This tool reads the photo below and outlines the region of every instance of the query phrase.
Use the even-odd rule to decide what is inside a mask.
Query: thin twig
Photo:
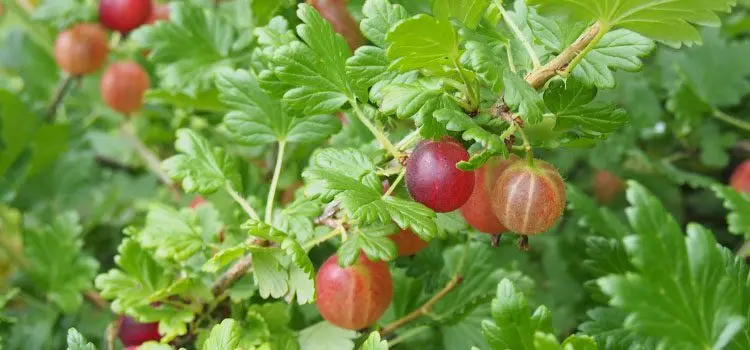
[[[57,109],[61,104],[68,92],[73,83],[78,77],[69,75],[64,78],[60,83],[56,89],[51,102],[48,108],[47,113],[47,122],[53,122],[57,113]]]
[[[115,350],[115,339],[119,331],[119,320],[113,320],[107,327],[105,331],[105,335],[107,350]]]
[[[401,159],[403,155],[377,127],[371,122],[363,112],[355,100],[350,100],[350,104],[352,105],[355,114],[358,118],[368,129],[373,135],[380,143],[382,147],[386,150],[397,160]]]
[[[270,224],[272,220],[273,209],[274,203],[274,199],[281,171],[285,149],[286,143],[285,141],[278,141],[278,148],[275,166],[266,204],[265,217],[265,222]]]
[[[109,308],[109,304],[103,299],[99,293],[93,290],[88,290],[83,293],[84,298],[86,299],[94,305],[101,309],[107,309]]]
[[[447,295],[463,281],[463,277],[460,275],[456,275],[436,294],[424,304],[417,309],[403,317],[387,325],[380,331],[381,335],[386,335],[392,332],[410,322],[422,316],[430,313],[431,309],[439,300]]]
[[[157,176],[159,179],[171,192],[175,201],[179,203],[180,197],[180,193],[172,179],[161,166],[161,161],[158,156],[151,151],[140,139],[135,133],[132,123],[130,121],[126,121],[121,128],[121,134],[132,144],[140,158],[144,161],[153,174]]]
[[[227,191],[230,195],[243,209],[250,217],[256,220],[260,219],[256,211],[252,207],[245,199],[245,198],[238,193],[228,181],[225,187]]]
[[[137,175],[143,173],[144,169],[132,166],[118,161],[119,160],[114,159],[101,155],[96,155],[94,158],[95,162],[101,167],[109,169],[126,173],[132,175]]]
[[[738,118],[729,115],[719,110],[715,110],[712,115],[717,119],[718,119],[741,129],[745,131],[750,131],[750,122],[744,121]]]
[[[211,288],[213,295],[217,296],[223,294],[232,284],[246,273],[252,267],[252,255],[248,254],[242,258],[237,262],[228,270],[215,281]]]
[[[344,231],[343,225],[339,225],[338,227],[326,234],[313,239],[308,241],[302,245],[303,250],[308,250],[339,235],[341,235]]]

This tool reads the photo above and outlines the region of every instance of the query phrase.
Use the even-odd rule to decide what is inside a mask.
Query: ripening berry
[[[454,139],[447,137],[440,141],[424,141],[419,144],[409,158],[406,167],[406,181],[408,192],[414,200],[423,204],[437,212],[449,212],[460,208],[468,199],[473,191],[475,179],[473,171],[462,171],[455,167],[457,162],[469,160],[469,153]]]
[[[140,109],[143,103],[144,92],[148,89],[150,84],[148,74],[136,62],[130,61],[120,61],[111,65],[104,74],[100,83],[100,91],[103,99],[108,106],[117,111],[127,115]]]
[[[108,36],[104,29],[98,24],[93,24],[86,23],[76,25],[65,31],[58,34],[55,44],[55,57],[57,65],[64,71],[72,76],[78,76],[95,72],[100,68],[107,58],[109,52],[108,45]]]
[[[613,173],[605,170],[601,170],[596,172],[593,179],[593,187],[595,196],[600,204],[609,204],[621,193],[624,187],[623,181]]]
[[[347,0],[307,0],[307,2],[321,14],[321,16],[330,22],[335,32],[343,36],[352,51],[363,45],[365,40],[360,31],[359,25],[349,12],[347,8]]]
[[[197,196],[190,202],[189,207],[193,209],[197,207],[201,204],[207,201],[201,196]]]
[[[746,160],[735,168],[730,178],[730,184],[733,188],[739,192],[750,193],[750,160]]]
[[[530,165],[525,161],[516,162],[506,169],[504,173],[499,177],[493,189],[492,200],[493,209],[502,224],[509,230],[521,234],[532,235],[547,231],[561,217],[565,206],[565,188],[564,183],[558,171],[550,164],[540,160],[534,160],[534,164]]]
[[[500,222],[493,210],[491,198],[493,187],[497,180],[508,167],[520,159],[520,158],[512,153],[508,159],[498,158],[491,159],[482,167],[475,171],[475,184],[474,189],[469,199],[460,209],[462,215],[468,224],[479,231],[490,234],[499,234],[508,231]]]
[[[153,24],[158,21],[168,21],[170,17],[170,9],[168,4],[163,4],[153,3],[149,16],[145,23],[148,24]]]
[[[385,262],[374,262],[368,259],[364,253],[360,253],[358,259],[351,266],[345,267],[339,266],[336,255],[331,256],[321,267],[316,276],[317,298],[316,305],[323,318],[332,324],[341,328],[353,330],[358,330],[374,325],[386,310],[391,302],[393,294],[392,278],[388,266]]]
[[[388,236],[397,246],[398,250],[398,256],[408,256],[416,254],[427,247],[429,243],[423,240],[418,236],[408,229],[401,229],[400,231],[392,235]]]
[[[138,346],[145,342],[153,340],[154,341],[159,341],[161,337],[158,331],[158,322],[150,323],[141,323],[127,316],[120,316],[119,321],[119,327],[118,336],[124,346]]]
[[[151,14],[152,4],[152,0],[101,0],[99,4],[99,20],[104,26],[112,30],[120,32],[124,34],[129,32],[137,28],[146,22],[149,18]]]

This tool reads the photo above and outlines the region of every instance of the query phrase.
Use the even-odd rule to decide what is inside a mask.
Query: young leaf
[[[158,21],[154,26],[143,26],[129,35],[142,47],[150,50],[150,60],[157,64],[157,72],[161,79],[162,86],[168,91],[178,91],[194,97],[198,92],[210,89],[214,73],[232,67],[232,59],[240,56],[244,52],[232,50],[232,46],[237,38],[236,31],[222,17],[218,16],[198,5],[187,2],[181,2],[170,6],[170,21]]]
[[[697,1],[691,0],[676,0],[672,1],[646,0],[636,2],[625,0],[529,0],[529,5],[539,5],[539,10],[545,12],[553,12],[569,14],[586,21],[598,20],[612,27],[620,27],[632,30],[650,38],[663,42],[671,46],[678,47],[683,43],[687,44],[700,43],[701,39],[693,24],[710,25],[717,25],[721,23],[715,12],[728,11],[736,0]]]
[[[134,307],[148,305],[152,302],[152,298],[160,292],[169,289],[174,277],[151,257],[150,252],[146,251],[135,241],[131,239],[124,239],[118,248],[118,254],[115,258],[115,262],[120,269],[112,269],[105,274],[97,276],[95,282],[96,288],[101,291],[101,296],[108,299],[115,299],[112,305],[113,312],[122,313]]]
[[[67,335],[67,350],[96,350],[96,347],[92,343],[87,341],[75,328],[69,328]]]
[[[718,245],[712,233],[697,224],[688,224],[687,237],[683,236],[679,226],[667,213],[663,206],[638,183],[629,182],[628,196],[631,206],[627,212],[634,234],[625,238],[626,247],[632,262],[638,272],[624,275],[612,275],[598,279],[598,284],[611,299],[610,304],[630,312],[625,326],[639,334],[656,338],[662,347],[677,347],[685,349],[696,349],[708,346],[721,348],[731,344],[739,348],[750,346],[745,317],[750,310],[747,297],[750,293],[748,269],[727,251]],[[654,304],[668,307],[654,308]]]
[[[98,263],[93,257],[82,253],[83,241],[81,237],[82,230],[77,213],[73,212],[59,214],[52,223],[41,228],[27,229],[24,233],[24,251],[28,266],[28,273],[32,281],[45,295],[48,300],[64,311],[71,312],[77,309],[81,304],[83,291],[91,287],[91,281],[98,269]]]
[[[392,62],[390,66],[402,72],[410,70],[422,69],[434,75],[443,75],[450,74],[459,57],[459,51],[456,33],[449,21],[436,19],[427,15],[421,14],[399,22],[388,34],[385,39],[390,45],[385,53]]]
[[[161,164],[172,178],[182,181],[182,188],[189,193],[211,194],[227,184],[232,184],[236,189],[240,183],[237,160],[232,155],[225,153],[221,148],[212,148],[207,140],[192,130],[188,129],[179,129],[176,133],[177,137],[175,148],[181,153],[166,160]]]
[[[385,225],[380,224],[366,227],[367,228],[357,228],[341,246],[338,252],[339,263],[345,266],[349,266],[356,261],[360,251],[363,251],[370,260],[377,261],[389,261],[395,259],[397,255],[397,247],[394,241],[388,238],[388,236],[397,232],[396,226],[391,224]]]
[[[462,0],[458,1],[452,0],[437,0],[433,2],[433,12],[438,19],[447,21],[452,18],[457,20],[470,29],[476,28],[489,4],[491,0]]]
[[[324,321],[312,325],[300,331],[298,340],[301,349],[308,350],[350,349],[354,349],[354,339],[358,336],[356,331],[342,329],[332,325]]]
[[[600,88],[613,88],[615,84],[615,79],[612,72],[615,70],[636,71],[642,67],[642,62],[639,57],[645,56],[652,52],[656,47],[653,41],[632,31],[622,29],[606,33],[595,47],[587,54],[573,70],[572,75],[588,85],[594,85]]]
[[[238,349],[242,338],[243,331],[239,323],[232,319],[224,319],[221,323],[214,326],[211,330],[210,334],[203,344],[203,350],[233,350]]]
[[[293,87],[284,94],[283,101],[291,107],[302,111],[304,115],[331,113],[337,111],[346,102],[356,96],[347,79],[345,68],[346,59],[351,56],[349,49],[343,37],[335,34],[329,22],[324,19],[310,5],[300,4],[297,14],[303,23],[296,30],[305,43],[293,42],[277,50],[274,57],[275,68],[274,73],[283,83]]]
[[[360,348],[360,350],[388,350],[389,348],[388,343],[386,339],[381,340],[380,333],[374,330],[368,337]]]
[[[504,98],[509,107],[516,110],[525,123],[532,125],[541,122],[545,107],[542,98],[525,80],[515,73],[509,70],[505,70],[503,77],[505,88]]]
[[[167,206],[156,204],[151,207],[147,215],[145,227],[134,236],[144,248],[155,250],[155,257],[162,259],[174,259],[175,261],[184,262],[205,247],[205,245],[199,228],[190,223],[186,213],[183,214]]]
[[[393,26],[400,21],[407,18],[408,15],[405,9],[399,4],[392,5],[388,0],[366,0],[362,8],[362,13],[364,16],[360,24],[360,28],[364,36],[378,46],[382,48],[386,46],[386,35]]]
[[[483,84],[489,86],[493,92],[498,93],[503,89],[503,72],[508,68],[507,55],[504,46],[500,45],[495,45],[491,46],[477,41],[470,41],[465,44],[465,50],[460,59],[461,64],[467,68],[475,72]]]
[[[625,110],[612,104],[605,104],[601,102],[591,102],[597,94],[596,88],[586,86],[580,80],[570,77],[567,81],[553,80],[544,94],[544,103],[555,116],[556,120],[554,131],[569,131],[581,136],[596,138],[617,130],[628,121]]]
[[[730,211],[727,217],[727,222],[729,231],[737,235],[744,235],[746,239],[750,239],[750,216],[746,214],[750,212],[750,195],[738,192],[732,188],[716,184],[711,187],[718,197],[724,199],[724,206]]]
[[[304,143],[312,143],[321,141],[340,129],[340,123],[337,118],[331,115],[319,115],[297,118],[288,115],[282,108],[282,104],[268,96],[259,86],[254,77],[243,69],[218,75],[216,83],[220,93],[219,99],[233,110],[225,116],[225,122],[235,141],[250,146],[255,146],[269,143],[286,141]]]

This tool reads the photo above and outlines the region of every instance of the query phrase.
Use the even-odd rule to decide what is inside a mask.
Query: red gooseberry
[[[109,29],[123,33],[128,33],[137,28],[146,22],[151,14],[152,4],[152,0],[100,0],[99,7],[99,19],[102,24]]]
[[[456,166],[457,162],[469,160],[469,154],[456,140],[449,137],[446,137],[439,141],[426,140],[420,143],[409,157],[406,167],[406,184],[409,193],[414,200],[423,204],[437,212],[448,212],[458,209],[468,200],[472,193],[475,180],[473,171],[461,171]]]
[[[381,261],[375,262],[368,259],[361,251],[358,258],[351,266],[341,267],[338,263],[336,255],[331,256],[321,267],[318,272],[316,278],[317,298],[316,305],[323,318],[332,324],[344,329],[357,330],[371,326],[376,323],[389,306],[393,296],[392,278],[387,264]]]
[[[621,193],[624,187],[624,183],[618,176],[611,172],[605,170],[601,170],[596,172],[593,178],[593,187],[595,196],[600,204],[609,204]]]
[[[98,24],[83,23],[75,25],[69,29],[58,34],[55,44],[55,57],[57,65],[64,71],[72,76],[78,76],[95,72],[100,68],[107,58],[109,52],[108,45],[108,36],[104,29]]]
[[[100,83],[100,92],[105,103],[113,109],[124,114],[129,114],[140,109],[143,103],[144,92],[149,88],[150,83],[148,75],[138,64],[132,61],[120,61],[111,65],[104,74]]]
[[[483,166],[475,171],[475,183],[473,192],[467,201],[460,209],[461,214],[469,225],[481,232],[492,234],[499,234],[507,231],[495,214],[492,208],[492,203],[491,199],[493,187],[500,175],[512,164],[521,159],[513,153],[508,159],[496,158],[491,159]]]
[[[532,164],[525,161],[517,161],[505,170],[495,183],[492,194],[492,207],[499,220],[508,230],[525,235],[534,235],[548,230],[562,216],[565,205],[565,185],[558,171],[550,164],[541,160],[535,159]]]
[[[321,16],[330,22],[335,32],[343,36],[352,51],[364,44],[365,40],[360,31],[359,25],[349,12],[347,8],[347,0],[307,0],[307,2],[321,14]]]
[[[730,180],[730,186],[739,192],[750,193],[750,160],[746,160],[735,168],[731,175]]]
[[[138,346],[145,342],[153,340],[154,341],[159,341],[161,337],[158,330],[158,322],[150,323],[141,323],[127,316],[120,316],[118,321],[119,325],[118,337],[125,346]]]

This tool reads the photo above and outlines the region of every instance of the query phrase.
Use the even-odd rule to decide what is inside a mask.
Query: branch
[[[575,66],[590,49],[590,45],[594,46],[606,31],[600,22],[596,22],[580,35],[578,39],[561,53],[542,67],[535,69],[524,78],[530,85],[536,89],[543,87],[548,81],[560,72],[564,71],[571,66]]]
[[[463,277],[460,275],[456,275],[436,294],[419,308],[399,319],[387,325],[380,331],[381,335],[386,335],[392,332],[410,322],[424,315],[428,315],[431,309],[439,300],[447,295],[463,281]]]
[[[115,159],[110,158],[102,155],[97,155],[93,157],[95,161],[100,167],[110,169],[114,171],[118,171],[126,173],[130,175],[138,175],[144,172],[144,169],[125,164]]]
[[[103,299],[99,293],[94,290],[88,290],[83,293],[84,298],[100,309],[108,309],[109,307],[108,303]]]
[[[79,77],[73,76],[66,76],[61,82],[56,89],[51,103],[47,111],[47,122],[53,122],[55,118],[58,108],[64,99],[73,83]]]
[[[238,261],[228,270],[215,281],[211,288],[213,295],[217,296],[222,294],[238,279],[250,270],[252,263],[252,255],[248,254]]]
[[[145,162],[148,167],[171,192],[175,201],[179,201],[180,197],[179,191],[169,175],[161,168],[161,161],[137,136],[134,131],[131,123],[128,121],[122,125],[121,134],[132,144],[140,158]]]

